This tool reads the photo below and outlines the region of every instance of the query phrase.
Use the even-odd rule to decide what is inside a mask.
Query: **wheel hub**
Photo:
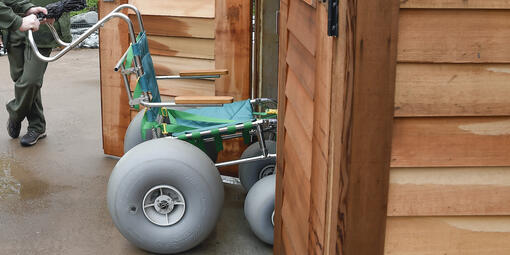
[[[174,202],[169,196],[165,195],[161,195],[163,196],[159,196],[155,201],[155,205],[154,206],[157,212],[163,214],[165,214],[170,213],[173,209],[175,205],[174,206]]]
[[[161,185],[151,188],[145,195],[142,204],[143,211],[146,218],[151,222],[159,226],[170,226],[175,224],[181,220],[184,215],[186,206],[184,198],[180,191],[174,187],[169,185]]]
[[[260,171],[259,175],[259,179],[261,179],[268,176],[273,175],[275,171],[275,165],[267,165]]]

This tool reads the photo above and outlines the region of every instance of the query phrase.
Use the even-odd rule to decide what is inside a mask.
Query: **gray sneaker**
[[[9,118],[7,122],[7,131],[10,137],[14,138],[12,139],[19,137],[21,127],[21,123],[17,123],[11,120],[13,119]]]
[[[40,133],[36,131],[32,130],[29,130],[20,140],[21,145],[24,146],[31,146],[37,143],[38,140],[46,137],[46,133]]]

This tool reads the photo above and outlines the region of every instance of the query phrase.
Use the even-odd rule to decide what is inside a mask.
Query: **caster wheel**
[[[224,197],[223,185],[219,174],[214,164],[206,154],[191,144],[175,139],[162,138],[148,141],[140,144],[132,149],[122,157],[115,167],[109,179],[107,195],[108,208],[114,224],[123,236],[136,246],[149,252],[166,254],[183,252],[192,248],[201,243],[213,231],[220,214]]]
[[[252,186],[259,180],[266,176],[273,175],[275,171],[276,159],[267,159],[248,163],[243,163],[239,165],[239,177],[242,185],[248,192]],[[242,154],[241,158],[247,158],[262,155],[258,141],[248,147]],[[276,142],[271,140],[266,140],[265,143],[269,153],[273,154],[276,153]]]
[[[274,238],[274,227],[275,193],[276,175],[272,175],[264,178],[255,183],[248,193],[245,201],[244,210],[245,216],[252,230],[259,239],[268,244],[273,244]]]
[[[142,129],[142,122],[145,112],[145,110],[141,110],[130,123],[126,131],[124,139],[124,153],[127,153],[130,149],[143,142],[142,133],[141,135]]]

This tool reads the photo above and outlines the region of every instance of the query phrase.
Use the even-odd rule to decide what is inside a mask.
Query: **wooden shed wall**
[[[468,1],[458,0],[409,0],[401,2],[396,85],[394,134],[392,154],[385,254],[510,254],[510,139],[510,1],[500,0]]]

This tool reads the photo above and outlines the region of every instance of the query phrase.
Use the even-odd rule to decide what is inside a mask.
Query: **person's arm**
[[[16,30],[20,28],[23,22],[22,18],[14,13],[13,9],[12,9],[2,1],[0,1],[0,29],[3,29]]]
[[[12,8],[13,12],[16,13],[26,14],[28,10],[35,6],[28,0],[1,0],[5,5],[11,8]]]

